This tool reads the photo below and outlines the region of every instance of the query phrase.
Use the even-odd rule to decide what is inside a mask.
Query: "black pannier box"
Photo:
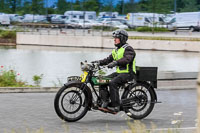
[[[137,81],[150,81],[154,88],[157,88],[157,75],[158,67],[144,67],[136,66],[136,73]]]

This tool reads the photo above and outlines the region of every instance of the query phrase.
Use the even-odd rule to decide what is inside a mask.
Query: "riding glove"
[[[117,61],[114,61],[108,64],[108,68],[112,68],[116,66],[117,65]]]

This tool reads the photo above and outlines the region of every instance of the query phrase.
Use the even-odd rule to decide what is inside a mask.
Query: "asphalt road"
[[[40,128],[41,132],[38,133],[78,133],[87,132],[87,133],[95,131],[100,132],[110,131],[115,132],[119,132],[129,128],[127,124],[127,116],[122,112],[118,113],[117,115],[105,114],[99,111],[92,112],[88,112],[84,118],[77,122],[73,123],[69,123],[65,122],[58,118],[54,110],[54,106],[53,105],[55,93],[0,93],[0,100],[1,101],[0,108],[0,132],[8,133],[12,131],[23,133],[36,133]],[[163,102],[156,105],[152,113],[147,117],[140,122],[145,124],[147,128],[151,128],[152,121],[158,128],[172,128],[177,126],[171,124],[171,120],[183,120],[180,125],[182,129],[183,128],[194,127],[196,122],[195,121],[197,113],[197,107],[196,91],[195,89],[191,90],[163,90],[165,91],[157,90],[158,100]],[[176,116],[173,114],[178,112],[183,112],[181,116]],[[132,122],[134,120],[129,120]]]

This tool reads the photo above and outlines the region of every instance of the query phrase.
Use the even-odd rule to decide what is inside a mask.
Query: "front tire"
[[[54,107],[57,114],[60,118],[68,122],[74,122],[79,120],[85,116],[88,110],[88,98],[86,92],[81,89],[81,84],[70,84],[72,85],[63,86],[57,93],[54,100]]]
[[[133,118],[134,119],[142,119],[146,117],[151,113],[153,109],[155,104],[156,98],[153,88],[148,83],[140,82],[142,83],[138,83],[131,85],[131,88],[128,93],[126,97],[128,99],[132,99],[132,101],[130,101],[129,105],[125,107],[125,111],[129,117]]]

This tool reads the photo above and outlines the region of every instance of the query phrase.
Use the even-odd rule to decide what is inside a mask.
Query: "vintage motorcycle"
[[[96,63],[89,63],[85,62],[81,62],[81,68],[84,73],[80,76],[72,76],[68,77],[68,81],[57,93],[54,100],[54,104],[55,110],[58,116],[62,119],[68,122],[74,122],[79,120],[85,116],[88,111],[95,110],[99,110],[103,112],[108,113],[113,113],[108,111],[100,110],[103,102],[102,97],[100,94],[99,89],[102,85],[108,89],[109,89],[108,83],[112,79],[99,73],[104,67],[100,66]],[[121,99],[120,111],[124,111],[128,116],[134,119],[142,119],[150,114],[154,107],[155,103],[157,103],[157,96],[154,88],[157,88],[157,67],[136,67],[136,79],[129,82],[120,87],[120,101]]]

